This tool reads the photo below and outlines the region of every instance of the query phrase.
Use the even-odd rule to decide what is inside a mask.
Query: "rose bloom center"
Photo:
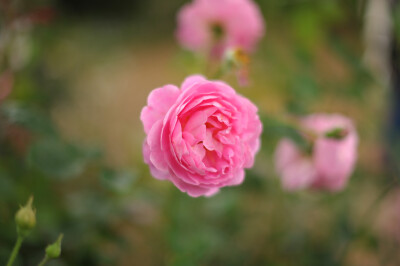
[[[213,97],[215,99],[210,99],[203,101],[201,105],[180,113],[178,116],[179,125],[175,128],[173,141],[176,154],[179,160],[184,167],[199,174],[203,175],[207,174],[210,178],[217,177],[220,173],[225,174],[229,172],[234,161],[234,151],[231,146],[237,142],[238,138],[235,133],[234,120],[236,119],[226,106]]]

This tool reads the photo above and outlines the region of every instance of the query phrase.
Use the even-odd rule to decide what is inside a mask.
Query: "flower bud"
[[[250,61],[250,59],[248,55],[243,49],[239,48],[230,48],[226,50],[225,55],[225,63],[232,66],[237,67],[235,68],[242,67],[246,67],[249,65]]]
[[[308,188],[336,192],[345,188],[354,169],[357,159],[358,134],[352,121],[347,117],[337,114],[313,114],[301,119],[299,126],[300,133],[306,132],[305,136],[306,140],[312,143],[311,150],[307,153],[297,143],[290,139],[286,138],[281,140],[278,145],[275,155],[275,160],[277,172],[281,177],[283,188],[290,191],[304,189]]]
[[[48,258],[53,259],[57,258],[60,256],[61,252],[61,244],[63,236],[63,234],[60,234],[57,240],[52,244],[48,245],[45,251]]]
[[[30,197],[26,205],[20,208],[16,214],[15,219],[17,226],[17,228],[18,232],[24,236],[26,235],[35,227],[36,223],[36,210],[32,209],[33,197]]]
[[[224,68],[225,72],[227,72],[231,70],[235,70],[236,76],[240,86],[247,86],[249,82],[249,69],[250,59],[248,55],[243,49],[239,48],[230,48],[225,52],[224,61]]]

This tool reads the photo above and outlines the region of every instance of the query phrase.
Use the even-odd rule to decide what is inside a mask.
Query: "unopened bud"
[[[61,243],[63,238],[63,234],[60,234],[57,240],[52,244],[48,245],[45,251],[48,258],[53,259],[57,258],[60,256],[61,252]]]
[[[231,70],[234,70],[240,86],[247,86],[249,82],[249,69],[250,59],[248,55],[243,49],[239,48],[231,48],[226,51],[224,58],[224,66],[225,72],[227,72]]]
[[[225,63],[237,68],[240,67],[246,67],[249,65],[250,61],[250,59],[248,55],[243,49],[239,48],[230,48],[229,50],[228,48],[225,54]]]
[[[33,198],[34,197],[30,197],[26,205],[20,208],[16,214],[15,219],[17,225],[17,229],[19,233],[25,236],[35,227],[36,223],[36,211],[32,208]]]

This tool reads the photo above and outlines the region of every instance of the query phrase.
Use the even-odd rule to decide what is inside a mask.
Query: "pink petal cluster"
[[[343,116],[335,114],[331,115],[327,114],[314,114],[303,119],[301,123],[305,130],[315,133],[315,138],[312,142],[312,147],[311,154],[308,154],[297,146],[292,140],[286,139],[281,140],[276,150],[275,159],[276,168],[281,177],[283,187],[288,190],[295,190],[307,188],[312,188],[325,190],[336,191],[343,189],[347,181],[353,170],[357,157],[358,136],[351,120]],[[342,129],[346,134],[341,139],[327,138],[326,133],[336,129]]]
[[[247,52],[252,52],[258,41],[264,36],[264,21],[260,10],[252,0],[193,0],[193,2],[184,6],[180,11],[178,15],[178,26],[176,34],[179,41],[183,47],[189,50],[197,52],[207,52],[211,50],[218,56],[222,55],[226,48],[240,48]],[[222,35],[220,40],[216,41],[212,30],[215,25],[219,27]]]
[[[153,90],[149,95],[147,105],[142,109],[141,118],[147,135],[143,147],[144,161],[149,165],[151,173],[156,179],[169,180],[183,192],[187,192],[191,197],[210,196],[218,192],[220,187],[238,185],[242,183],[245,175],[244,168],[252,167],[255,155],[260,147],[260,137],[262,126],[258,116],[256,106],[247,99],[239,95],[228,85],[219,81],[209,81],[201,76],[190,76],[183,83],[180,89],[172,84]]]

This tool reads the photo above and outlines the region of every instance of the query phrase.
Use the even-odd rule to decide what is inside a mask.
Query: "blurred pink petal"
[[[178,24],[176,35],[181,45],[186,49],[197,52],[209,52],[217,57],[221,57],[227,47],[238,47],[248,52],[252,52],[259,40],[263,37],[265,28],[262,15],[256,4],[251,0],[193,0],[192,3],[185,5],[180,11],[177,18]]]
[[[175,101],[179,94],[179,89],[172,85],[167,85],[163,87],[153,90],[150,94],[147,101],[148,105],[144,108],[142,110],[140,117],[141,120],[144,125],[145,132],[148,133],[156,121],[162,120],[168,110]]]
[[[311,154],[307,154],[298,147],[291,140],[285,139],[279,143],[275,156],[275,160],[276,168],[282,179],[283,187],[289,190],[301,189],[309,187],[326,190],[337,191],[344,188],[354,168],[357,157],[358,136],[352,123],[348,118],[340,115],[317,114],[306,117],[301,121],[304,128],[315,133],[317,137],[313,142]],[[341,139],[329,138],[325,134],[337,128],[345,130],[346,134]]]

